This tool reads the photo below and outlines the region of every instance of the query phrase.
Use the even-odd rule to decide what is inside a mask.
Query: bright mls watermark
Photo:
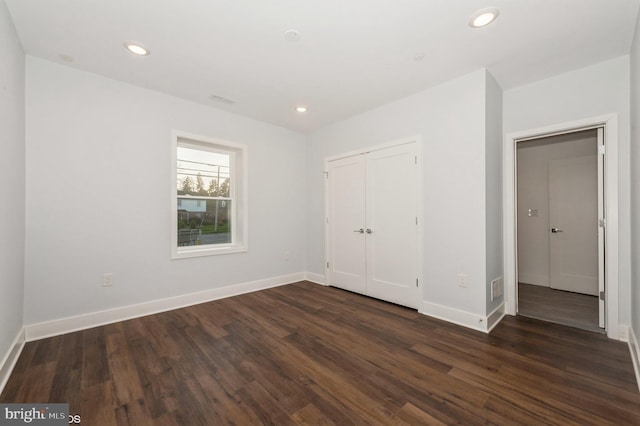
[[[70,423],[69,408],[69,404],[65,403],[47,404],[38,404],[26,403],[24,404],[10,403],[8,404],[0,404],[0,426],[7,426],[20,425],[55,426],[66,425]]]

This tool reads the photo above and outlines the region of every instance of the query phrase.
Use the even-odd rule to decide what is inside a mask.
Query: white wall
[[[518,209],[517,213],[518,227],[517,231],[518,247],[518,277],[520,282],[530,284],[549,287],[550,283],[549,274],[549,238],[550,234],[549,211],[549,160],[592,155],[597,155],[597,133],[593,130],[576,134],[561,135],[539,140],[518,143],[517,157],[518,161]],[[537,209],[537,216],[528,216],[528,209]]]
[[[631,272],[630,243],[630,151],[629,92],[630,88],[629,57],[623,56],[618,58],[513,89],[504,92],[504,133],[508,134],[617,112],[618,118],[618,141],[619,215],[618,219],[619,231],[619,324],[630,324],[630,276]]]
[[[26,64],[26,115],[27,119],[25,324],[61,318],[304,271],[305,263],[305,136],[295,132],[38,59],[28,56]],[[175,195],[171,180],[171,129],[248,145],[249,164],[249,253],[170,260],[170,198]],[[107,272],[113,273],[113,287],[102,287],[102,275]],[[73,210],[68,208],[69,200],[82,199]],[[291,252],[288,262],[282,257],[285,250]]]
[[[502,182],[503,157],[502,152],[502,133],[503,95],[502,90],[491,74],[486,72],[486,100],[485,135],[486,153],[485,151],[486,225],[485,233],[486,237],[486,310],[488,314],[499,306],[504,300],[504,294],[491,302],[491,281],[503,275],[503,230],[502,213],[503,209]]]
[[[637,20],[631,52],[631,154],[631,188],[632,206],[631,210],[632,244],[631,263],[633,268],[631,285],[632,295],[631,299],[632,307],[632,327],[637,336],[640,331],[640,14]]]
[[[11,345],[23,324],[23,298],[24,252],[25,156],[25,112],[24,81],[25,58],[11,19],[4,2],[0,2],[0,141],[2,148],[0,159],[0,364],[11,349]]]
[[[486,312],[486,250],[485,137],[485,96],[487,85],[487,74],[485,70],[478,71],[321,129],[310,135],[308,151],[308,203],[307,210],[309,230],[308,238],[307,267],[310,272],[324,275],[324,221],[323,162],[326,157],[380,144],[415,135],[421,135],[423,155],[423,195],[424,225],[422,266],[423,270],[423,300],[429,303],[475,315],[484,316]],[[468,274],[468,288],[458,287],[458,273]]]

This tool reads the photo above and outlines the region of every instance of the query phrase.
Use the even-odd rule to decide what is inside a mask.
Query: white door
[[[366,294],[366,274],[365,219],[365,163],[363,155],[359,155],[329,162],[328,201],[328,215],[327,220],[329,244],[329,284],[338,287],[351,291]]]
[[[599,283],[598,204],[598,173],[597,156],[585,156],[565,159],[551,160],[549,164],[549,192],[550,248],[550,284],[551,288],[592,295],[598,295]]]
[[[367,192],[366,202],[367,274],[367,294],[374,297],[403,305],[417,308],[419,299],[417,246],[418,242],[417,225],[417,185],[416,144],[408,144],[372,152],[366,156]]]
[[[419,304],[418,269],[417,183],[418,175],[416,142],[361,154],[328,162],[327,210],[329,278],[329,284],[338,287],[417,309]]]

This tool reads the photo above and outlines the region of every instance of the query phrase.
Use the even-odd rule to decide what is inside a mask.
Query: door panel
[[[566,159],[551,160],[549,164],[549,217],[551,230],[550,239],[550,287],[557,289],[592,295],[598,295],[598,190],[598,169],[596,156],[586,156]]]
[[[416,148],[415,144],[408,144],[369,153],[366,158],[367,192],[366,203],[367,229],[372,231],[367,234],[367,295],[414,308],[418,307],[419,297],[417,284],[418,270],[417,248],[418,240],[416,220],[417,216],[417,181]]]
[[[366,279],[365,216],[365,165],[364,156],[361,155],[329,162],[328,218],[329,240],[329,284],[343,289],[366,294]]]

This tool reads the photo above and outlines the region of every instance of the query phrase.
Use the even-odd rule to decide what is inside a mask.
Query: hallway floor
[[[518,314],[524,316],[596,332],[605,332],[598,325],[598,297],[564,291],[541,286],[519,283],[518,292]]]

